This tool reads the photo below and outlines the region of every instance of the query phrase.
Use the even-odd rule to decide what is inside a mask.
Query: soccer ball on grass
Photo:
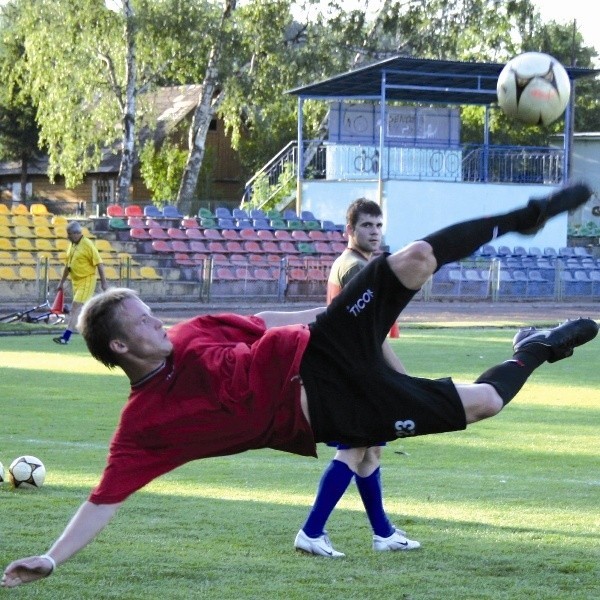
[[[517,56],[508,62],[502,70],[497,81],[497,89],[498,103],[507,116],[530,125],[548,125],[562,115],[569,101],[571,86],[569,77],[565,69],[558,60],[547,54],[536,52],[528,52]]]
[[[25,455],[17,458],[11,463],[8,469],[9,473],[9,477],[11,482],[15,488],[38,488],[42,486],[45,480],[46,470],[44,465],[41,460],[33,456]]]

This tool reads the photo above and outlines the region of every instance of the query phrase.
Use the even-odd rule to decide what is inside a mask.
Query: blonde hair
[[[118,360],[119,356],[110,349],[110,342],[123,334],[121,315],[123,302],[128,299],[138,298],[138,294],[133,290],[126,288],[111,288],[90,299],[84,306],[79,316],[77,326],[92,356],[109,368],[113,368],[119,365]]]

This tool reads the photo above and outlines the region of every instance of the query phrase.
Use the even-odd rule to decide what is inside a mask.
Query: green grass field
[[[58,600],[66,599],[185,600],[203,598],[219,600],[390,599],[402,600],[541,599],[600,599],[600,341],[596,341],[575,351],[574,358],[540,368],[525,388],[504,412],[463,432],[405,440],[388,445],[383,454],[385,504],[396,524],[424,545],[420,551],[376,554],[371,549],[371,533],[357,491],[351,487],[327,524],[332,541],[348,558],[335,561],[298,554],[293,549],[293,540],[306,515],[322,471],[334,450],[321,446],[319,461],[266,450],[192,463],[165,476],[132,497],[97,540],[44,581],[12,590],[0,590],[0,598]],[[45,552],[96,482],[104,463],[108,443],[129,388],[121,372],[112,373],[90,359],[79,336],[68,347],[56,347],[47,336],[0,337],[0,459],[6,467],[17,455],[32,454],[42,459],[48,469],[46,484],[39,490],[12,490],[7,483],[0,486],[0,567],[21,556]],[[489,366],[508,357],[513,329],[422,329],[405,327],[394,345],[411,374],[430,377],[452,375],[456,381],[471,381]]]

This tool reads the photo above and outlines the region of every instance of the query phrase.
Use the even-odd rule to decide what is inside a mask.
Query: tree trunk
[[[28,167],[29,157],[27,153],[23,153],[21,157],[21,163],[20,184],[21,188],[20,197],[20,202],[24,203],[26,200],[27,185],[28,177]]]
[[[219,96],[215,97],[219,74],[218,63],[221,56],[221,48],[223,41],[223,26],[236,7],[236,0],[226,0],[221,20],[220,36],[212,46],[200,95],[193,117],[189,132],[189,151],[177,198],[177,207],[190,206],[195,196],[197,184],[205,150],[206,139],[210,124],[219,102]]]
[[[134,20],[135,16],[130,0],[124,0],[123,5],[125,20],[126,55],[126,82],[125,97],[122,109],[122,152],[117,184],[116,202],[123,205],[129,202],[135,155],[135,122],[137,73],[135,37],[136,31]]]

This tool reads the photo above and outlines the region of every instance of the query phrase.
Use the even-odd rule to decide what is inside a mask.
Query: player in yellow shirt
[[[68,344],[71,336],[76,327],[77,320],[83,304],[94,295],[97,281],[98,274],[102,290],[106,290],[107,286],[102,258],[93,242],[84,236],[80,223],[73,220],[67,227],[67,235],[70,242],[66,255],[66,264],[60,281],[57,287],[57,291],[63,290],[66,280],[70,277],[73,290],[73,296],[69,319],[66,329],[62,336],[53,338],[54,342],[58,344]]]

